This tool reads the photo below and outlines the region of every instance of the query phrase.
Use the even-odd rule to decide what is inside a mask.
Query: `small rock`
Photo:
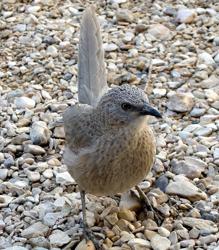
[[[74,180],[68,172],[67,171],[65,172],[59,173],[55,173],[56,177],[56,183],[64,185],[68,185],[75,184],[75,181]]]
[[[129,10],[125,9],[121,9],[116,12],[116,16],[117,22],[127,22],[131,23],[133,20],[133,16],[131,12]]]
[[[0,208],[5,207],[9,206],[8,205],[14,198],[8,195],[0,195]]]
[[[171,162],[173,172],[178,175],[182,174],[191,179],[198,178],[200,177],[202,172],[204,171],[204,168],[198,164],[196,164],[195,166],[194,161],[188,161],[190,160],[184,161],[179,161],[173,160],[172,163]]]
[[[37,222],[32,225],[31,225],[25,229],[21,232],[21,236],[25,238],[32,238],[40,236],[46,236],[44,235],[48,232],[49,228],[49,227],[43,224],[41,223],[43,222]]]
[[[60,230],[56,230],[56,231],[52,233],[49,237],[50,243],[53,247],[60,247],[70,242],[71,238],[68,235],[68,234]]]
[[[48,56],[57,57],[58,55],[58,51],[56,47],[52,45],[51,45],[47,47],[47,54]]]
[[[213,156],[215,160],[218,159],[219,159],[219,148],[215,148],[214,151]]]
[[[112,43],[108,44],[106,43],[102,45],[104,46],[103,47],[106,52],[110,52],[115,51],[119,48],[118,47],[116,44]]]
[[[18,109],[24,109],[26,108],[31,109],[35,107],[35,101],[32,99],[24,96],[22,97],[16,97],[15,100],[15,104]]]
[[[178,175],[180,176],[175,177],[175,181],[169,183],[166,189],[166,192],[167,194],[178,195],[182,197],[184,197],[192,201],[196,201],[204,199],[205,200],[207,199],[207,195],[199,189],[193,184],[185,177],[182,175]]]
[[[28,250],[28,248],[20,246],[14,246],[5,248],[3,249],[7,250]]]
[[[43,172],[43,176],[48,179],[51,179],[53,177],[53,173],[52,169],[47,169]]]
[[[170,240],[166,238],[159,235],[154,235],[156,236],[152,237],[151,242],[151,246],[153,250],[168,250],[171,244]]]
[[[193,107],[194,106],[194,102],[193,97],[189,94],[177,93],[173,95],[169,98],[169,100],[167,104],[168,109],[177,112],[186,112],[190,111]]]
[[[34,6],[28,6],[27,8],[27,12],[32,14],[33,13],[38,12],[41,8],[41,7],[36,5]]]
[[[193,108],[191,112],[190,113],[191,116],[194,117],[199,117],[203,115],[205,115],[203,114],[207,111],[203,108]]]
[[[39,172],[27,171],[27,176],[30,181],[35,182],[39,181],[40,179],[40,173]]]
[[[4,181],[7,177],[8,173],[8,169],[0,169],[0,179]]]
[[[148,33],[154,37],[155,38],[159,40],[168,40],[166,39],[170,38],[171,33],[169,29],[163,25],[161,24],[155,24],[151,25],[148,31]]]
[[[96,250],[96,249],[92,241],[87,241],[86,243],[86,240],[84,240],[80,242],[75,249],[76,250]]]
[[[131,249],[136,250],[138,250],[150,248],[150,242],[148,240],[135,238],[136,239],[132,239],[128,241],[128,245],[131,246]]]
[[[132,222],[136,220],[135,216],[133,212],[127,209],[120,209],[119,214],[118,212],[118,216],[120,219],[124,219],[128,221]]]
[[[209,53],[205,52],[202,53],[198,55],[198,59],[199,59],[201,63],[210,64],[215,64],[215,62],[211,55]]]
[[[194,10],[183,8],[185,9],[179,9],[176,16],[176,21],[179,23],[185,23],[189,24],[193,22],[194,22],[195,18],[196,18],[196,14]]]
[[[218,228],[216,224],[214,222],[202,219],[189,217],[183,217],[182,220],[183,224],[192,228],[196,228],[200,230],[200,234],[203,235],[207,235],[218,232]]]
[[[31,129],[30,130],[30,137],[33,144],[40,145],[44,145],[48,143],[49,141],[50,136],[50,132],[45,122],[39,121],[35,122],[34,122]]]
[[[37,145],[26,144],[24,147],[24,152],[26,153],[30,153],[34,155],[38,155],[45,154],[46,152],[43,148]]]
[[[54,131],[54,135],[56,138],[60,138],[64,139],[65,138],[65,134],[64,127],[62,127],[58,126],[60,127],[55,127]]]
[[[195,135],[200,136],[209,136],[213,131],[211,127],[203,127],[205,128],[201,128],[197,130],[193,133],[195,133]]]

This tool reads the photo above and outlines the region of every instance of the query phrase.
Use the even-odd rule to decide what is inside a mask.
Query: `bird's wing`
[[[66,141],[67,145],[71,148],[71,150],[76,152],[82,148],[87,147],[89,147],[92,142],[95,138],[95,136],[91,136],[91,132],[90,121],[89,117],[92,112],[92,107],[88,105],[80,104],[69,107],[66,111],[65,111],[63,115],[65,134]]]
[[[97,103],[102,95],[106,92],[108,88],[107,83],[104,60],[104,54],[100,32],[100,28],[93,6],[87,8],[84,12],[81,24],[79,50],[79,69],[78,80],[79,88],[78,86],[79,98],[79,102],[85,104],[96,106]]]

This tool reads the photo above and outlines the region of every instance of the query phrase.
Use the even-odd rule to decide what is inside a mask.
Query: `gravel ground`
[[[151,120],[157,139],[157,158],[151,173],[140,185],[148,196],[153,206],[164,218],[160,225],[153,218],[153,213],[145,211],[132,192],[111,197],[96,197],[91,195],[87,197],[88,222],[104,245],[104,249],[121,250],[212,249],[219,250],[219,213],[218,209],[219,201],[219,66],[219,0],[186,0],[148,1],[108,0],[107,4],[103,1],[96,1],[98,15],[102,30],[109,84],[114,85],[128,83],[143,86],[148,82],[147,89],[151,101],[163,114],[163,120]],[[67,249],[66,245],[71,244],[73,249],[83,249],[82,232],[80,224],[81,206],[77,185],[66,170],[62,157],[64,146],[64,130],[57,123],[66,107],[77,102],[77,63],[79,28],[82,12],[88,1],[34,0],[1,0],[0,5],[0,170],[0,249],[15,250],[26,250]]]

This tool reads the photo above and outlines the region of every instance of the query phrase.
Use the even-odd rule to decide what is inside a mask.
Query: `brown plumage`
[[[84,230],[86,238],[91,238],[87,232],[85,210],[84,192],[88,192],[97,195],[110,195],[126,191],[136,185],[145,178],[152,166],[155,155],[155,140],[151,129],[147,124],[147,115],[161,117],[160,113],[149,105],[147,96],[141,89],[126,84],[112,89],[108,90],[105,81],[105,70],[103,60],[102,45],[100,37],[99,26],[92,8],[88,8],[85,13],[82,19],[82,23],[79,56],[79,101],[87,104],[79,104],[69,108],[64,114],[64,125],[66,136],[66,147],[64,155],[64,159],[70,173],[77,182],[82,193],[82,205],[84,220]],[[85,33],[89,31],[90,35]],[[90,50],[92,47],[92,54]]]

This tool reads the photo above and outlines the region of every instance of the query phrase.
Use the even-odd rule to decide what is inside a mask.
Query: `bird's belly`
[[[84,176],[76,180],[81,188],[87,192],[96,195],[111,195],[123,192],[128,190],[139,183],[146,177],[150,170],[152,166],[154,160],[155,152],[155,144],[149,146],[140,144],[140,147],[135,149],[128,153],[123,156],[119,161],[115,157],[115,160],[109,162],[100,168],[95,170],[95,166],[90,168],[90,171],[87,172],[86,177]]]

